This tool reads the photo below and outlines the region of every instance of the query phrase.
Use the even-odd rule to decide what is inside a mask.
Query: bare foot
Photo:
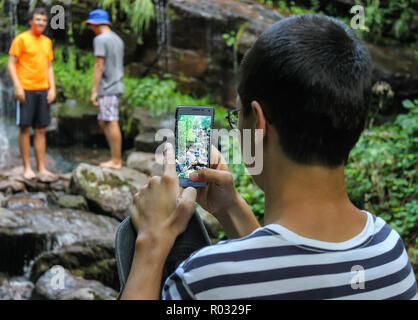
[[[102,168],[107,168],[116,169],[118,170],[122,168],[122,162],[116,162],[112,160],[108,160],[110,161],[103,162],[99,164],[99,167]]]
[[[44,175],[52,177],[53,177],[57,176],[53,173],[45,169],[44,169],[40,171],[39,170],[38,175]]]
[[[28,168],[24,170],[24,174],[23,177],[28,180],[30,180],[34,178],[36,176],[34,172],[31,168]]]

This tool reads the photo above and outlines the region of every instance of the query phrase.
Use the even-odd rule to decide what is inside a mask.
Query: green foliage
[[[417,4],[416,0],[392,0],[388,1],[383,4],[380,0],[365,0],[367,1],[355,0],[356,4],[364,5],[365,11],[365,18],[366,32],[361,32],[361,35],[366,39],[377,43],[380,42],[390,42],[388,36],[394,39],[401,41],[407,39],[413,25],[418,23],[418,17],[416,7],[414,9],[414,3]],[[386,38],[383,36],[383,32],[388,30]],[[416,36],[414,40],[418,40]]]
[[[383,218],[406,239],[411,239],[417,235],[418,229],[418,183],[417,178],[418,156],[418,100],[405,100],[402,105],[409,110],[408,114],[399,114],[393,124],[389,123],[366,130],[350,154],[349,162],[345,169],[347,190],[351,200],[357,205]]]
[[[124,79],[125,91],[121,108],[125,116],[124,130],[128,132],[130,131],[132,123],[132,115],[135,108],[141,106],[151,110],[154,116],[159,116],[166,113],[174,113],[177,105],[193,105],[212,106],[208,97],[204,97],[199,99],[180,93],[174,80],[170,79],[171,75],[167,75],[165,80],[158,79],[160,78],[155,75],[142,78],[133,78],[125,77]]]
[[[90,52],[77,52],[74,47],[69,47],[67,53],[67,61],[64,61],[64,47],[57,46],[54,50],[54,55],[55,59],[53,65],[57,90],[59,92],[67,99],[75,99],[84,103],[88,103],[90,99],[94,64],[94,55]],[[80,65],[78,69],[76,64]]]
[[[5,69],[7,65],[9,56],[10,55],[6,54],[0,53],[0,70]]]
[[[160,79],[158,76],[154,75],[142,78],[124,77],[125,92],[120,105],[120,117],[122,130],[129,133],[132,127],[132,116],[135,108],[141,106],[151,110],[152,114],[157,117],[165,113],[174,112],[177,105],[208,105],[213,106],[208,97],[196,98],[182,93],[178,90],[176,82],[171,79],[171,75],[167,74],[164,79]],[[53,64],[55,75],[57,90],[62,94],[64,99],[75,99],[84,105],[88,105],[90,100],[93,73],[94,71],[94,55],[90,52],[83,52],[71,46],[69,48],[67,62],[65,62],[63,57],[64,47],[57,46],[54,51],[55,60]],[[7,62],[7,56],[0,56],[0,65]],[[222,108],[219,113],[223,113]]]
[[[386,1],[374,0],[357,0],[353,3],[362,5],[365,10],[365,29],[356,29],[358,35],[366,40],[376,43],[391,44],[408,43],[412,49],[416,51],[418,56],[418,37],[413,35],[413,29],[418,23],[417,4],[417,0],[390,0]],[[258,0],[258,2],[272,8],[282,14],[287,15],[310,13],[316,13],[329,15],[341,20],[349,25],[353,15],[348,12],[343,12],[339,9],[332,2],[321,4],[320,0],[310,0],[310,6],[307,2],[295,3],[298,1],[274,0]]]
[[[263,223],[264,211],[264,201],[265,203],[264,193],[254,182],[245,165],[241,158],[240,144],[236,137],[229,136],[229,140],[221,140],[221,151],[228,164],[229,169],[234,179],[236,189],[246,201],[256,216],[260,223]],[[233,155],[239,155],[240,159],[235,159]],[[229,150],[229,155],[226,150]],[[223,153],[227,152],[227,154]]]
[[[233,164],[229,165],[230,170],[234,178],[235,184],[237,190],[246,201],[256,216],[258,220],[262,223],[264,215],[264,201],[265,203],[264,193],[254,182],[251,175],[248,172],[244,164],[243,163],[235,165]]]
[[[105,9],[111,9],[112,16],[112,20],[115,21],[118,14],[120,12],[126,15],[133,32],[138,36],[138,42],[142,45],[142,36],[144,31],[148,30],[150,25],[151,21],[155,19],[155,9],[152,0],[121,0],[117,1],[111,0],[100,0],[100,5]]]

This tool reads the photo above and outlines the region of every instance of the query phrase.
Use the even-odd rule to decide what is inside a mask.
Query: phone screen
[[[207,183],[189,181],[189,176],[192,172],[206,168],[209,166],[210,156],[210,139],[212,120],[212,114],[208,115],[196,114],[178,114],[177,122],[176,145],[176,169],[180,182],[180,186],[205,186]]]

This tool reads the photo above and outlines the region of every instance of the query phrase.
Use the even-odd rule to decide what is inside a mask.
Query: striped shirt
[[[224,241],[212,246],[205,247],[197,251],[184,261],[166,281],[162,290],[162,299],[316,299],[417,299],[417,282],[402,240],[398,233],[383,220],[364,210],[367,215],[367,222],[362,232],[350,240],[337,243],[327,242],[305,238],[277,224],[272,224],[259,228],[244,238]]]

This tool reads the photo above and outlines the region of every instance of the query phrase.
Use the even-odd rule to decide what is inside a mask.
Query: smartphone
[[[194,182],[189,179],[190,173],[206,168],[210,166],[210,161],[211,131],[213,127],[214,117],[214,108],[207,106],[176,106],[175,141],[176,169],[180,182],[180,186],[185,187],[191,186],[194,187],[203,187],[208,184],[205,182]]]

